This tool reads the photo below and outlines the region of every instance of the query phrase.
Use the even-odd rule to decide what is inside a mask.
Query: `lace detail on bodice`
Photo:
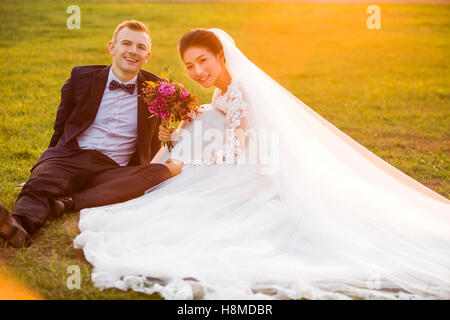
[[[237,162],[243,153],[243,146],[241,146],[235,131],[237,127],[239,127],[241,123],[241,119],[247,117],[247,105],[244,99],[244,97],[237,80],[233,79],[227,88],[227,90],[223,95],[220,89],[216,88],[212,100],[212,105],[217,109],[225,114],[226,116],[228,126],[226,132],[226,141],[222,148],[216,152],[217,163],[222,163],[233,164]]]

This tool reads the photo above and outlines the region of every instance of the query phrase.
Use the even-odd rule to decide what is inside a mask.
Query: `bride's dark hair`
[[[203,47],[215,54],[219,54],[223,49],[222,45],[220,41],[215,34],[207,29],[203,28],[196,28],[191,30],[183,35],[179,42],[178,48],[180,56],[183,59],[184,54],[187,49],[191,47]]]

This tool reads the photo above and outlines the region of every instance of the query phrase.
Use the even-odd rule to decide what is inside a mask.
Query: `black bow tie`
[[[115,90],[119,88],[123,89],[124,90],[130,94],[134,94],[135,84],[126,84],[120,83],[115,80],[110,81],[109,90]]]

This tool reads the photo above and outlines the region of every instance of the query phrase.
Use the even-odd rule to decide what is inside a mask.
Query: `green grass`
[[[176,51],[177,40],[192,27],[219,27],[231,34],[240,48],[251,60],[317,112],[360,143],[399,169],[447,198],[450,194],[450,130],[450,65],[450,5],[380,4],[382,30],[366,29],[366,4],[260,3],[81,3],[81,30],[67,30],[66,25],[66,9],[72,2],[32,2],[0,3],[0,181],[0,202],[11,210],[18,193],[17,185],[27,180],[30,168],[48,145],[59,100],[59,90],[69,75],[72,66],[88,64],[109,64],[111,60],[106,48],[115,26],[123,20],[133,18],[149,24],[153,41],[153,56],[144,69],[158,73],[174,65],[173,78],[198,91],[202,104],[209,101],[212,90],[205,91],[188,79]],[[82,251],[73,249],[72,242],[77,233],[78,214],[73,214],[57,221],[51,221],[38,233],[32,246],[27,249],[9,249],[0,241],[0,254],[15,274],[44,297],[52,299],[113,299],[160,298],[136,293],[117,290],[98,291],[90,281],[91,266],[85,261]],[[68,265],[79,265],[82,272],[82,290],[69,290],[66,286]]]

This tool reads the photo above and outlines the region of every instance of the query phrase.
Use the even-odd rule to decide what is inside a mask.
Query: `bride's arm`
[[[228,127],[226,131],[226,138],[225,145],[216,154],[218,158],[230,163],[240,158],[245,148],[245,131],[247,126],[246,121],[247,111],[246,113],[247,106],[245,101],[244,101],[242,93],[239,88],[228,88],[234,90],[229,94],[233,97],[228,102],[226,117],[228,123]]]
[[[159,140],[168,142],[169,141],[176,142],[181,134],[182,130],[186,128],[192,120],[182,120],[179,125],[177,129],[173,132],[171,132],[167,129],[160,125],[159,130]],[[166,146],[162,147],[161,147],[151,161],[151,163],[160,163],[160,159],[163,157],[164,153],[168,151]]]
[[[161,163],[160,160],[162,157],[164,153],[167,149],[167,148],[165,145],[163,148],[162,146],[153,158],[150,163]]]
[[[178,139],[183,129],[184,129],[188,126],[191,121],[192,120],[182,120],[179,125],[177,129],[173,129],[171,130],[166,128],[162,125],[159,126],[159,133],[158,137],[160,141],[165,142],[170,142],[168,141],[176,142]]]
[[[185,129],[189,124],[192,120],[182,120],[179,125],[176,131],[175,132],[179,130]]]

